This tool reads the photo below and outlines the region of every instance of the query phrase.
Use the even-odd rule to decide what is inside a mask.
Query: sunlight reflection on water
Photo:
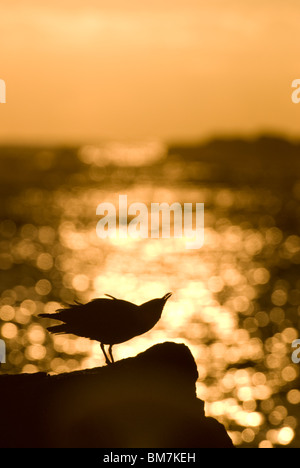
[[[104,361],[98,343],[72,336],[49,336],[36,314],[55,311],[62,302],[71,302],[75,299],[84,302],[107,293],[138,304],[171,291],[173,295],[166,305],[162,318],[151,332],[115,347],[115,359],[130,357],[156,343],[171,340],[188,345],[198,365],[197,396],[206,401],[206,414],[217,418],[226,426],[235,444],[267,446],[288,445],[294,438],[298,420],[292,413],[300,400],[297,388],[299,369],[291,360],[291,342],[298,337],[297,323],[300,307],[300,282],[296,274],[288,274],[289,269],[300,266],[300,237],[293,233],[286,233],[276,225],[276,213],[281,202],[275,194],[265,189],[189,185],[155,184],[149,182],[144,184],[132,184],[125,187],[129,200],[145,202],[205,202],[205,244],[200,250],[185,249],[185,239],[99,239],[96,234],[96,206],[103,201],[115,202],[117,195],[115,186],[105,189],[79,187],[72,190],[62,187],[51,192],[41,189],[32,189],[9,200],[11,212],[16,216],[21,210],[28,220],[20,225],[12,219],[6,219],[0,224],[1,240],[0,268],[8,275],[14,275],[15,285],[2,290],[0,302],[1,336],[7,343],[8,354],[5,372],[15,373],[44,371],[58,373],[102,365]],[[86,148],[79,153],[85,164],[94,164],[99,153]]]

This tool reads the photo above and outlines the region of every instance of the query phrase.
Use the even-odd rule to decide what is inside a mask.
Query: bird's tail
[[[63,325],[59,325],[47,327],[47,330],[52,333],[58,334],[63,333],[65,333],[66,329],[65,331],[65,324],[61,324]]]
[[[62,313],[65,309],[61,308],[63,309],[56,309],[58,310],[54,313],[42,313],[38,315],[38,317],[54,319],[55,320],[61,320],[61,311]]]
[[[42,313],[38,315],[39,317],[46,318],[55,318],[54,316],[57,314],[43,313]]]
[[[62,323],[64,324],[47,327],[47,330],[52,333],[64,333],[65,331],[66,324],[64,323]],[[59,318],[59,314],[60,310],[59,309],[57,313],[42,313],[37,316],[44,318],[48,318],[57,320],[61,320]]]

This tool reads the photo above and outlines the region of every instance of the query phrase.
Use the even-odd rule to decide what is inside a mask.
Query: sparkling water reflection
[[[165,308],[162,318],[153,330],[126,343],[116,346],[115,357],[119,359],[134,355],[155,343],[169,340],[186,343],[194,355],[198,368],[197,396],[206,401],[206,413],[224,423],[236,445],[265,447],[298,445],[299,367],[291,361],[291,343],[299,337],[300,293],[299,265],[300,261],[300,241],[297,215],[300,211],[300,184],[292,167],[293,183],[282,187],[284,176],[279,174],[278,184],[252,183],[234,184],[227,180],[227,168],[221,164],[222,184],[215,175],[215,164],[188,158],[177,149],[167,155],[164,146],[147,143],[143,151],[141,145],[124,149],[120,144],[97,148],[86,147],[71,151],[65,155],[68,161],[61,167],[59,150],[48,152],[52,156],[44,159],[42,150],[26,164],[31,166],[31,174],[21,187],[17,174],[9,173],[12,184],[3,195],[0,254],[1,283],[0,310],[0,336],[7,344],[7,363],[1,367],[1,372],[11,373],[43,371],[61,373],[105,364],[98,343],[68,335],[49,336],[37,315],[42,312],[53,312],[63,303],[79,300],[84,302],[107,293],[139,304],[173,290],[173,295]],[[186,239],[99,239],[96,234],[96,206],[103,201],[116,202],[120,193],[126,193],[129,202],[205,203],[205,244],[200,250],[185,249]],[[131,165],[140,151],[143,156],[139,164]]]

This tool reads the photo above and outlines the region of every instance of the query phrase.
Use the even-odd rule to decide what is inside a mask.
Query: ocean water
[[[159,323],[146,334],[114,347],[115,360],[133,356],[158,342],[173,341],[187,344],[198,366],[197,396],[205,401],[206,413],[223,423],[237,447],[299,447],[299,365],[292,360],[292,344],[299,336],[300,298],[300,145],[273,137],[262,137],[254,140],[217,139],[197,144],[167,144],[155,141],[127,143],[114,142],[78,147],[0,147],[0,337],[6,345],[6,363],[1,366],[0,373],[43,372],[59,373],[105,364],[99,343],[70,335],[50,336],[45,327],[51,322],[37,317],[40,312],[53,312],[64,303],[85,302],[106,293],[138,304],[171,291],[174,295],[168,300]],[[96,215],[97,206],[105,201],[118,207],[119,195],[127,195],[128,205],[138,202],[147,205],[151,221],[151,203],[192,203],[195,212],[196,203],[204,203],[204,245],[197,249],[186,249],[186,237],[176,238],[171,234],[169,238],[98,238],[96,228],[100,217]]]

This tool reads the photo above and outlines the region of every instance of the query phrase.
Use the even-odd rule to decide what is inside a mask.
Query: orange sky
[[[47,141],[52,142],[96,142],[103,139],[142,139],[147,138],[178,139],[196,139],[216,134],[246,134],[264,131],[276,131],[295,136],[300,132],[300,106],[291,102],[292,80],[300,77],[299,54],[299,35],[300,13],[299,0],[126,0],[105,1],[99,0],[0,0],[0,79],[5,79],[7,90],[7,104],[0,104],[0,141],[27,142]]]

